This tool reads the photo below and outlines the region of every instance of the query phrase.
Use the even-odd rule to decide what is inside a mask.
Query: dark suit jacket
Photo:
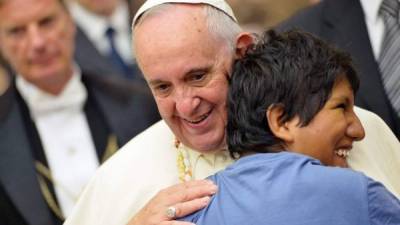
[[[82,29],[76,23],[77,30],[75,38],[75,53],[74,57],[80,67],[85,71],[93,74],[110,76],[111,75],[121,77],[125,77],[115,65],[105,56],[100,53],[95,46],[85,34]],[[139,68],[136,62],[132,61],[128,66],[131,68],[133,75],[134,80],[145,83],[142,73]],[[122,0],[126,2],[128,7],[130,8],[136,4],[131,0]],[[129,10],[130,15],[129,16],[128,22],[131,23],[135,12],[133,10]]]
[[[22,117],[21,108],[16,99],[17,93],[14,86],[11,86],[7,92],[2,96],[0,96],[0,211],[0,224],[9,225],[16,224],[20,225],[24,224],[35,225],[53,225],[52,216],[41,193],[34,164],[34,158]],[[155,122],[159,119],[159,115],[153,100],[149,92],[141,87],[137,87],[130,83],[119,81],[105,77],[84,75],[82,78],[90,96],[95,99],[108,127],[112,133],[116,135],[119,143],[124,144],[134,136]]]
[[[315,34],[325,40],[349,52],[353,58],[360,77],[361,85],[356,97],[356,105],[376,113],[387,123],[399,139],[400,135],[400,118],[394,110],[389,100],[386,95],[381,79],[380,71],[372,50],[361,4],[358,0],[324,0],[317,5],[302,11],[279,26],[277,30],[286,30],[290,28],[299,28]]]
[[[77,32],[75,38],[75,53],[74,57],[79,66],[85,71],[95,74],[100,75],[113,76],[117,76],[123,78],[124,76],[108,58],[102,55],[84,33],[81,28],[77,24]],[[143,82],[145,84],[144,79],[142,74],[136,63],[134,61],[128,66],[132,67],[134,80]]]

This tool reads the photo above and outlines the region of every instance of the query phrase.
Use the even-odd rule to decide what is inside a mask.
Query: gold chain
[[[38,179],[41,191],[44,197],[46,202],[49,207],[53,212],[60,220],[64,221],[65,219],[62,212],[52,194],[44,178],[48,179],[48,180],[54,184],[53,180],[51,176],[50,170],[40,162],[39,161],[35,161],[35,165],[36,169],[38,172]]]
[[[38,179],[41,191],[44,197],[46,202],[49,207],[58,218],[64,222],[65,218],[53,195],[50,190],[49,186],[45,180],[46,179],[54,185],[60,188],[75,202],[77,202],[78,196],[71,193],[68,189],[52,178],[51,172],[49,168],[48,168],[42,163],[38,161],[35,161],[35,166],[38,173]],[[102,157],[101,164],[105,161],[118,150],[117,137],[114,135],[109,135],[107,145]]]
[[[179,180],[182,182],[184,182],[192,180],[193,178],[192,170],[189,157],[189,153],[188,152],[180,142],[180,141],[175,138],[175,142],[174,145],[178,152],[177,161],[177,165],[179,173]]]

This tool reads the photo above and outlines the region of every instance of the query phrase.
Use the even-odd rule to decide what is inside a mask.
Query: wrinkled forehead
[[[182,4],[163,4],[155,7],[143,14],[133,30],[134,32],[145,25],[153,27],[152,31],[153,30],[160,30],[163,28],[170,30],[176,29],[177,27],[182,28],[187,30],[198,29],[199,26],[206,26],[206,14],[204,9],[202,5]]]
[[[178,47],[182,50],[184,50],[186,46],[200,46],[198,47],[209,45],[212,40],[210,40],[211,35],[207,26],[205,14],[201,6],[187,5],[181,5],[178,6],[168,7],[162,10],[161,12],[150,15],[143,21],[134,28],[134,38],[135,52],[139,51],[144,47],[151,46],[156,48],[154,49],[173,49]]]
[[[35,23],[40,20],[46,17],[57,15],[61,14],[66,15],[68,14],[67,10],[62,5],[59,0],[0,0],[0,25],[9,27],[12,26],[17,26],[26,25],[30,23]]]
[[[41,11],[43,15],[50,12],[55,13],[55,12],[69,14],[65,4],[63,0],[0,0],[0,9],[1,11],[0,16],[1,16],[12,20],[16,18],[11,19],[12,16],[20,15],[24,15],[24,17],[29,17],[36,13],[36,11]],[[19,17],[21,16],[16,16]]]
[[[227,46],[215,39],[210,35],[201,11],[197,13],[189,7],[182,7],[178,10],[176,8],[171,12],[164,15],[148,18],[135,28],[134,44],[136,57],[138,64],[145,76],[147,80],[158,79],[170,79],[178,77],[182,78],[186,74],[190,71],[216,69],[215,64],[220,64],[220,60],[232,58],[228,56],[224,57],[220,56]]]
[[[0,0],[0,7],[1,7],[6,3],[14,1],[15,0]],[[64,0],[53,0],[51,1],[57,2],[64,7],[66,7],[65,4]]]
[[[191,6],[178,6],[180,7],[175,7],[169,12],[154,16],[148,18],[136,27],[134,31],[134,44],[135,50],[139,63],[143,60],[148,58],[150,54],[158,58],[170,58],[174,55],[180,56],[183,55],[194,55],[200,51],[204,51],[209,46],[214,44],[210,37],[209,32],[206,25],[204,16],[201,10],[198,10],[199,7]]]

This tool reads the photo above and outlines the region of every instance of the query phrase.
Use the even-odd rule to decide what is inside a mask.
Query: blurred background
[[[226,0],[231,6],[239,22],[247,31],[258,32],[263,31],[276,25],[288,18],[299,10],[311,5],[319,2],[320,0],[251,0]],[[138,8],[143,4],[144,0],[129,0],[131,6],[131,10],[134,15]]]
[[[261,32],[278,24],[288,18],[299,10],[316,3],[320,0],[278,0],[280,1],[272,0],[226,0],[232,7],[239,22],[245,30],[253,32]]]
[[[245,0],[226,0],[232,7],[239,22],[243,28],[247,31],[259,33],[278,24],[288,18],[299,10],[316,3],[321,0]],[[0,96],[8,86],[10,80],[0,56]],[[139,7],[143,4],[145,0],[127,0],[131,17],[135,14]],[[86,1],[98,4],[110,2],[117,2],[121,0],[100,1],[92,0],[86,0]],[[66,0],[67,2],[76,0]]]
[[[5,63],[1,57],[1,54],[0,56],[0,96],[4,93],[9,85],[9,81],[10,79],[9,74],[6,69],[5,67]]]

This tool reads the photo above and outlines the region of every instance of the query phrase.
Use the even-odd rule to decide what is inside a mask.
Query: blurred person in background
[[[325,0],[310,8],[305,9],[279,26],[281,30],[289,29],[294,27],[308,31],[315,34],[325,40],[349,52],[352,56],[355,62],[356,67],[359,71],[361,84],[360,89],[356,96],[356,105],[374,112],[380,116],[389,126],[398,138],[400,138],[400,24],[399,22],[400,4],[398,0]]]
[[[138,10],[145,1],[146,0],[128,0],[128,3],[130,7],[130,11],[133,19],[133,15],[135,15]],[[131,23],[130,24],[131,26]]]
[[[0,98],[0,224],[14,225],[61,225],[65,217],[69,215],[83,189],[98,166],[128,140],[159,119],[159,115],[150,94],[145,89],[112,77],[94,75],[79,68],[73,61],[75,26],[62,1],[58,0],[0,0],[0,51],[15,73],[11,86]]]
[[[137,13],[133,23],[134,45],[138,62],[157,102],[162,120],[133,139],[99,169],[81,197],[73,213],[66,221],[66,225],[89,224],[119,225],[128,223],[132,225],[167,224],[185,224],[174,219],[191,213],[207,205],[211,195],[217,191],[217,187],[208,181],[202,179],[223,169],[234,161],[227,151],[226,138],[226,97],[232,61],[242,56],[253,42],[253,36],[241,30],[229,5],[224,0],[185,0],[177,2],[165,0],[147,0]],[[346,160],[352,169],[361,171],[381,182],[392,192],[400,197],[400,185],[398,177],[400,162],[399,142],[379,117],[368,111],[355,107],[355,111],[365,129],[366,138],[354,144],[353,149]],[[357,161],[364,161],[368,164],[367,168],[354,166]]]
[[[0,96],[6,91],[9,86],[10,78],[9,72],[7,71],[5,63],[4,63],[2,58],[0,55]]]
[[[130,10],[131,8],[129,2],[125,0],[68,0],[66,3],[77,26],[75,59],[80,66],[85,70],[109,76],[114,75],[126,78],[127,79],[141,81],[144,83],[142,76],[135,62],[133,54],[131,50],[131,30],[130,26],[131,18]]]
[[[3,67],[3,66],[0,65],[0,95],[2,95],[8,87],[9,86],[9,82],[8,75],[6,71]]]
[[[305,8],[311,4],[315,4],[319,0],[283,0],[279,1],[269,0],[247,0],[246,2],[239,0],[227,0],[228,4],[230,4],[235,13],[239,23],[245,31],[260,33],[276,25],[289,17],[299,10]]]

